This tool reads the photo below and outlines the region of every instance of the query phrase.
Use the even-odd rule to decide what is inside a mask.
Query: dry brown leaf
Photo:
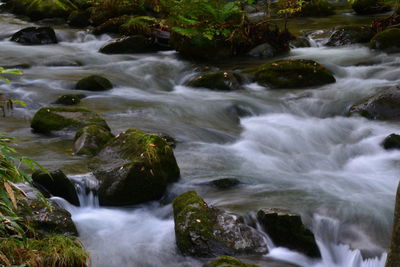
[[[0,253],[0,258],[2,261],[4,263],[8,266],[13,265],[11,263],[6,256]]]
[[[15,209],[17,209],[17,202],[15,198],[14,192],[9,183],[5,182],[4,181],[4,186],[11,201]]]

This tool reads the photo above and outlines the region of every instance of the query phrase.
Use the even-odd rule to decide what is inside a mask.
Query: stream
[[[400,170],[400,151],[386,151],[379,145],[387,135],[398,131],[398,124],[391,122],[373,121],[358,117],[347,117],[346,113],[350,106],[384,88],[400,84],[400,54],[387,54],[373,51],[361,44],[331,49],[322,45],[325,39],[315,32],[314,47],[293,49],[285,58],[315,59],[333,72],[338,82],[317,88],[297,90],[271,90],[255,84],[247,84],[244,91],[223,92],[185,87],[184,82],[199,73],[205,65],[184,60],[174,51],[135,55],[107,55],[98,53],[98,49],[113,37],[107,35],[95,36],[84,30],[70,29],[63,25],[54,27],[61,42],[55,45],[35,46],[23,46],[9,41],[9,37],[16,31],[34,24],[3,13],[0,17],[0,66],[29,65],[21,76],[11,77],[11,83],[0,83],[0,90],[12,98],[25,101],[27,107],[16,107],[11,115],[0,119],[0,130],[6,134],[18,138],[18,151],[50,169],[60,168],[73,179],[84,183],[92,180],[87,165],[89,158],[72,155],[73,135],[41,135],[30,132],[30,120],[39,108],[50,104],[63,94],[78,92],[86,94],[80,105],[99,113],[108,123],[115,135],[131,127],[172,136],[179,141],[174,151],[181,171],[181,179],[170,187],[163,201],[123,208],[99,207],[95,196],[80,194],[81,208],[72,206],[62,199],[57,200],[70,212],[95,267],[125,266],[201,266],[205,261],[180,255],[176,246],[171,201],[176,196],[189,190],[196,190],[208,203],[237,214],[252,216],[261,208],[272,207],[288,209],[301,214],[305,224],[314,231],[322,255],[322,260],[314,260],[284,248],[271,246],[269,254],[256,257],[238,257],[262,266],[273,266],[275,259],[304,267],[383,267],[386,259],[386,251],[390,241],[395,194]],[[92,73],[106,76],[115,86],[113,90],[102,92],[85,92],[72,89],[77,80]],[[334,16],[326,26],[323,19],[301,26],[311,32],[322,29],[330,29],[334,21],[361,24],[366,21],[346,13]],[[216,64],[214,68],[235,69],[259,65],[267,60],[239,59]],[[241,181],[242,185],[222,191],[206,183],[218,178],[235,178]]]

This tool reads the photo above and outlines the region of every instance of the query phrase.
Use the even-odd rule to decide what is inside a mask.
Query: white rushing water
[[[322,256],[321,260],[316,261],[284,248],[272,248],[268,255],[249,259],[264,267],[268,259],[275,259],[306,267],[384,267],[391,229],[394,197],[399,175],[400,151],[386,151],[380,145],[384,137],[399,130],[397,123],[373,121],[362,118],[345,116],[349,107],[381,89],[400,84],[400,56],[396,54],[389,55],[372,51],[366,47],[357,45],[338,48],[317,47],[294,49],[287,57],[314,59],[334,72],[337,82],[323,87],[300,90],[271,90],[255,84],[248,84],[245,90],[230,92],[219,92],[184,87],[185,80],[201,72],[200,67],[181,59],[173,52],[138,55],[104,55],[97,52],[102,45],[112,38],[106,35],[96,37],[86,32],[66,29],[61,26],[55,30],[62,41],[59,45],[28,47],[8,42],[8,35],[29,24],[7,15],[0,15],[2,26],[0,30],[0,66],[29,64],[22,77],[12,78],[11,84],[1,84],[0,89],[14,97],[28,102],[27,109],[17,108],[12,116],[0,121],[1,130],[20,139],[21,152],[32,157],[46,167],[61,168],[78,180],[92,181],[85,167],[88,159],[71,156],[71,136],[38,136],[29,131],[29,120],[39,107],[50,104],[60,95],[73,92],[73,85],[80,78],[93,73],[106,75],[116,86],[108,92],[84,92],[89,96],[82,101],[82,105],[101,113],[116,134],[131,127],[154,132],[163,132],[175,137],[179,142],[175,152],[182,175],[181,180],[169,188],[166,200],[190,189],[197,190],[209,203],[239,214],[255,213],[259,208],[274,207],[287,209],[301,214],[304,221],[315,233]],[[124,266],[201,266],[203,262],[193,258],[181,256],[176,248],[171,205],[156,202],[128,208],[115,208],[99,207],[95,196],[91,193],[87,194],[82,184],[80,198],[83,207],[78,208],[59,200],[71,213],[81,238],[92,257],[93,267]],[[204,184],[210,180],[229,177],[241,180],[241,186],[223,191]],[[245,111],[248,116],[239,118],[235,107]],[[229,63],[231,69],[239,68],[235,63]]]

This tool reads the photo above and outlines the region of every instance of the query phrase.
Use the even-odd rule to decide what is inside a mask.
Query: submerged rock
[[[68,94],[60,96],[54,103],[56,104],[67,105],[75,105],[79,104],[81,99],[86,97],[86,95],[82,94]]]
[[[74,185],[68,177],[60,170],[56,170],[49,173],[45,173],[41,171],[37,171],[32,174],[32,178],[33,184],[36,187],[40,190],[50,194],[54,196],[62,197],[63,198],[72,204],[76,206],[80,205],[77,193]]]
[[[84,108],[68,107],[43,107],[35,114],[31,122],[31,126],[34,131],[40,133],[49,133],[52,131],[67,130],[78,129],[88,125],[98,125],[108,129],[110,129],[104,119],[97,114],[89,110]]]
[[[252,74],[255,81],[263,85],[269,86],[273,88],[300,88],[318,86],[336,82],[336,81],[332,73],[323,66],[313,60],[297,59],[290,59],[288,60],[280,60],[267,63],[256,68],[247,70],[247,73]]]
[[[372,39],[370,43],[370,48],[381,50],[388,53],[393,53],[400,52],[400,29],[396,28],[392,28],[394,29],[388,29],[376,34]]]
[[[355,115],[357,114],[370,119],[391,120],[400,120],[400,86],[396,86],[382,91],[370,97],[358,104],[352,106],[349,111],[349,115]]]
[[[58,43],[58,42],[57,38],[53,29],[49,27],[29,27],[21,30],[17,32],[11,37],[11,41],[26,45],[37,45],[54,44]]]
[[[266,58],[273,57],[281,53],[280,51],[279,51],[268,43],[263,43],[265,44],[261,44],[251,49],[248,53],[249,56],[257,58]]]
[[[375,34],[373,30],[370,26],[354,26],[343,26],[335,29],[334,33],[330,37],[326,45],[329,46],[340,46],[353,44],[358,43],[368,43],[372,39]]]
[[[103,91],[108,90],[113,88],[113,86],[111,82],[107,79],[101,76],[97,75],[90,75],[90,76],[83,78],[76,83],[75,88],[77,90],[98,91]]]
[[[180,175],[180,171],[171,147],[159,136],[154,134],[150,134],[136,129],[130,129],[118,135],[108,143],[106,147],[100,151],[96,158],[98,162],[92,165],[94,175],[98,179],[100,183],[98,192],[100,203],[104,205],[128,205],[142,203],[148,201],[160,199],[164,194],[168,185],[178,180]]]
[[[77,230],[71,218],[71,214],[67,211],[59,206],[56,202],[50,199],[44,199],[39,197],[40,193],[34,188],[26,184],[18,184],[17,186],[22,190],[27,198],[21,199],[18,208],[18,213],[30,226],[34,228],[36,233],[42,236],[54,235],[77,236],[78,234]]]
[[[114,138],[114,137],[110,130],[98,125],[90,125],[82,128],[76,133],[74,140],[74,153],[78,155],[87,155],[92,156],[98,153],[110,140]]]
[[[396,134],[390,134],[390,135],[386,137],[382,143],[382,145],[386,150],[395,149],[400,149],[400,135]]]
[[[238,179],[232,178],[223,178],[221,179],[217,179],[210,182],[210,184],[221,190],[224,190],[232,188],[240,184],[240,182]]]
[[[215,208],[208,206],[206,202],[193,191],[189,191],[175,198],[173,202],[176,241],[179,249],[184,254],[199,257],[213,257],[223,255],[248,254],[263,254],[268,251],[262,234],[253,228],[238,221],[236,216],[228,214]]]
[[[216,259],[215,259],[210,262],[203,265],[203,267],[258,267],[258,265],[248,264],[241,261],[233,257],[227,256],[221,256]]]
[[[353,10],[358,14],[363,15],[368,15],[382,13],[387,12],[391,10],[390,6],[385,4],[384,1],[380,0],[355,0],[352,5]]]
[[[310,257],[317,258],[321,257],[320,251],[315,240],[313,233],[305,227],[299,214],[295,214],[284,210],[274,209],[263,209],[257,212],[257,218],[265,230],[276,246],[281,246],[301,252]]]
[[[236,73],[231,72],[219,71],[220,72],[209,73],[197,76],[188,82],[187,85],[192,87],[201,88],[205,88],[224,91],[228,91],[237,90],[241,89],[241,77]]]

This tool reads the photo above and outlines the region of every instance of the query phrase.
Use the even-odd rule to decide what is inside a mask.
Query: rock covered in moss
[[[208,73],[197,76],[189,81],[187,85],[191,87],[201,88],[205,88],[223,91],[229,91],[241,89],[241,78],[239,74],[233,72],[221,71],[212,73]]]
[[[303,4],[301,10],[296,15],[295,13],[296,16],[307,17],[322,17],[329,16],[335,14],[334,7],[332,4],[327,1],[313,0],[305,0]]]
[[[310,257],[319,258],[321,255],[314,236],[312,232],[306,228],[301,219],[301,216],[284,210],[274,209],[263,209],[257,212],[257,218],[265,230],[276,246],[281,246],[301,252]]]
[[[352,5],[353,10],[358,14],[363,15],[368,15],[382,13],[387,12],[391,10],[391,7],[385,4],[384,1],[380,0],[355,0]]]
[[[349,115],[357,115],[357,114],[370,119],[391,120],[400,120],[400,86],[396,86],[382,91],[370,97],[358,104],[352,106],[349,111]]]
[[[59,17],[66,18],[73,11],[77,9],[77,7],[72,1],[68,0],[42,0],[38,1],[26,0],[8,0],[5,7],[13,13],[25,15],[29,17],[34,20],[38,20],[48,18],[55,18]]]
[[[36,233],[42,236],[54,235],[77,236],[78,234],[77,230],[71,218],[71,214],[67,211],[59,206],[56,202],[50,199],[46,199],[39,197],[40,195],[39,191],[33,187],[27,184],[17,184],[17,187],[23,192],[26,197],[19,200],[18,213],[24,221],[25,221],[32,227],[33,227]]]
[[[369,26],[356,26],[350,25],[348,26],[343,26],[336,28],[330,37],[326,45],[329,46],[340,46],[353,44],[358,43],[367,43],[371,40],[374,35],[373,29]]]
[[[372,39],[370,42],[370,46],[371,48],[381,50],[389,53],[393,53],[400,52],[400,29],[396,28],[392,28],[394,29],[388,29],[376,34]]]
[[[49,133],[52,131],[67,130],[78,129],[88,125],[98,125],[108,129],[110,129],[104,119],[97,114],[89,110],[84,108],[68,107],[44,107],[35,113],[35,114],[31,122],[31,126],[34,131],[40,133]]]
[[[203,267],[257,267],[257,265],[249,264],[243,262],[233,257],[227,256],[221,256],[213,260],[208,263],[204,264]]]
[[[68,94],[60,96],[54,103],[56,104],[67,105],[75,105],[79,104],[81,99],[86,97],[86,95],[82,94]]]
[[[253,69],[247,70],[248,73],[252,74],[254,80],[262,85],[269,86],[273,88],[300,88],[318,86],[336,82],[336,81],[332,73],[323,66],[313,60],[297,59],[290,59],[288,60],[281,60],[270,62]]]
[[[106,78],[99,75],[90,75],[78,81],[74,88],[77,90],[98,91],[103,91],[108,90],[113,88],[113,86],[111,82]]]
[[[49,27],[29,27],[21,30],[12,35],[11,40],[11,41],[26,45],[37,45],[54,44],[58,43],[58,42],[57,38],[53,29]]]
[[[222,255],[249,254],[253,253],[262,254],[267,252],[267,248],[261,233],[254,229],[238,221],[236,216],[230,215],[215,208],[209,207],[206,202],[193,191],[189,191],[175,198],[173,202],[173,209],[174,215],[176,240],[178,247],[183,254],[199,257],[213,257]]]
[[[78,206],[80,205],[77,193],[74,185],[68,177],[60,170],[56,170],[48,173],[45,173],[41,171],[37,171],[32,174],[32,180],[34,185],[40,190],[45,191],[53,196],[57,196],[63,198],[72,204]]]
[[[382,146],[387,150],[396,149],[400,149],[400,135],[396,134],[391,134],[385,138],[382,143]]]
[[[89,125],[80,129],[76,134],[74,140],[74,153],[78,155],[87,155],[92,156],[98,153],[114,136],[110,131],[110,130],[98,125]]]
[[[150,134],[136,129],[130,129],[118,135],[108,143],[106,147],[101,150],[96,158],[97,162],[92,165],[94,175],[98,179],[100,183],[98,192],[100,203],[104,205],[126,205],[142,203],[148,201],[160,199],[164,194],[168,185],[178,180],[180,175],[180,171],[171,147],[159,136],[154,134]]]
[[[397,188],[397,190],[394,210],[393,225],[390,245],[386,262],[385,267],[396,267],[400,266],[400,183]]]

